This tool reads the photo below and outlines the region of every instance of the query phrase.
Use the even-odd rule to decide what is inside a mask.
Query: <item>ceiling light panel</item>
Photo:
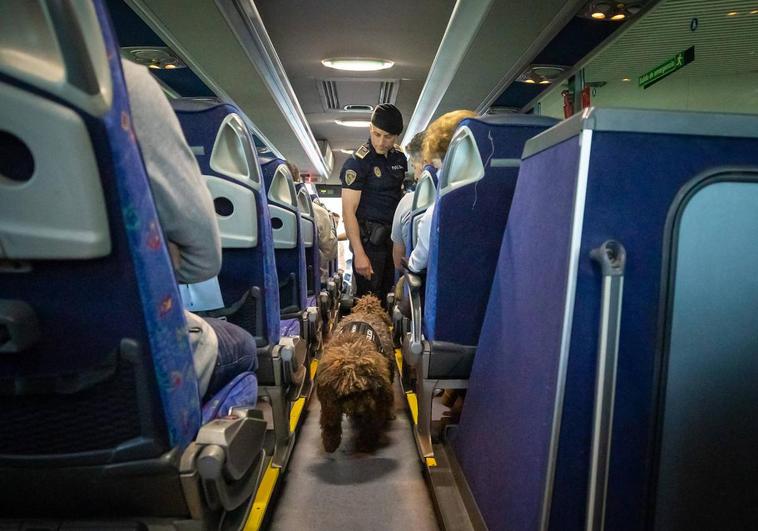
[[[367,128],[370,124],[370,120],[335,120],[336,124],[347,127],[360,128],[358,127]]]
[[[390,68],[394,65],[393,61],[381,59],[355,58],[328,58],[321,61],[324,66],[339,70],[359,72],[374,71],[382,70]]]

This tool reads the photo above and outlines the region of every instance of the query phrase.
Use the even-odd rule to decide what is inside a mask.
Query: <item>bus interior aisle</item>
[[[343,442],[336,452],[328,454],[323,449],[319,424],[320,406],[316,396],[312,397],[275,506],[272,510],[268,528],[277,531],[300,529],[323,530],[347,529],[356,530],[400,529],[407,528],[417,531],[438,530],[428,488],[423,477],[414,441],[407,409],[408,405],[396,379],[395,386],[395,417],[386,431],[387,443],[372,454],[354,452],[351,424],[347,418],[343,419]]]

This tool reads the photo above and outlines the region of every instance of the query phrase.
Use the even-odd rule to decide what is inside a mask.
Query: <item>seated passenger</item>
[[[329,263],[337,257],[338,243],[335,225],[332,221],[332,217],[329,211],[319,203],[314,201],[313,204],[314,215],[318,231],[318,241],[320,261],[321,283],[323,284],[327,282],[329,274]]]
[[[427,128],[423,143],[423,157],[440,170],[445,155],[453,135],[458,125],[463,119],[477,116],[475,112],[467,110],[458,110],[444,114],[436,120]],[[419,222],[417,242],[408,260],[408,269],[416,273],[421,272],[427,268],[429,240],[434,209],[434,203],[426,211]]]
[[[157,212],[167,243],[177,281],[181,283],[194,283],[210,279],[219,273],[221,266],[221,251],[220,238],[212,200],[193,154],[184,137],[176,116],[157,82],[150,75],[147,68],[124,60],[122,64],[128,93],[134,130],[146,169]],[[255,370],[257,362],[256,347],[253,337],[243,329],[225,321],[211,318],[204,319],[185,311],[193,354],[193,360],[201,398],[212,395],[242,371]]]
[[[409,229],[409,218],[412,207],[414,194],[406,189],[405,195],[401,199],[396,209],[392,222],[391,237],[393,244],[393,260],[396,270],[402,270],[402,259],[405,255],[405,238]],[[416,183],[420,177],[423,170],[424,162],[422,155],[422,145],[424,136],[424,132],[420,132],[415,135],[405,149],[406,154],[413,168],[413,179]]]

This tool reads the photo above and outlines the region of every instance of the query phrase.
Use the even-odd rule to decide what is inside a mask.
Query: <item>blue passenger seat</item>
[[[300,214],[294,182],[284,159],[264,159],[260,162],[266,185],[274,239],[276,262],[280,293],[280,312],[283,320],[297,319],[307,307],[307,284],[305,248],[300,220]]]
[[[318,236],[316,224],[310,197],[304,183],[295,183],[295,187],[297,194],[298,207],[301,220],[301,234],[302,234],[306,258],[306,302],[307,306],[314,306],[320,289],[320,258],[318,250]]]
[[[526,141],[555,123],[553,118],[519,115],[464,119],[453,136],[439,176],[439,189],[432,220],[423,312],[418,291],[411,282],[412,330],[404,344],[404,358],[417,366],[417,393],[419,401],[418,439],[422,454],[427,457],[432,455],[430,432],[432,397],[435,388],[466,388],[494,272],[517,178],[521,152]],[[423,321],[423,344],[421,339]]]
[[[0,516],[26,519],[157,518],[161,522],[216,522],[225,512],[248,512],[262,470],[265,423],[250,406],[256,397],[237,393],[241,380],[255,375],[244,373],[220,392],[225,399],[213,406],[222,415],[233,415],[203,424],[199,393],[181,301],[132,125],[119,51],[104,3],[5,2],[0,5],[0,18],[14,22],[5,26],[0,57],[0,383]]]
[[[323,321],[328,303],[328,294],[322,290],[321,283],[319,244],[319,235],[312,203],[307,189],[303,183],[295,183],[296,190],[306,261],[306,274],[307,278],[306,303],[309,313],[308,327],[309,351],[311,359],[320,357],[323,344],[322,342],[324,326],[329,325]],[[318,310],[314,313],[312,309]]]
[[[453,447],[489,529],[549,529],[565,531],[584,529],[754,529],[758,527],[755,449],[758,445],[758,356],[758,282],[758,207],[758,116],[591,108],[526,143],[517,187],[482,328],[460,426]]]
[[[172,102],[187,140],[194,152],[214,201],[221,234],[223,257],[222,268],[218,278],[224,305],[220,310],[206,312],[213,316],[222,317],[252,332],[258,345],[258,377],[261,393],[269,397],[272,403],[278,452],[287,447],[289,436],[289,403],[299,397],[307,377],[307,341],[301,335],[297,319],[287,320],[283,327],[280,321],[279,287],[275,261],[274,240],[265,184],[252,138],[237,108],[231,105],[214,101],[179,99]]]

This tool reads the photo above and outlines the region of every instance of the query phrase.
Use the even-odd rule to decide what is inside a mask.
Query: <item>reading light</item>
[[[516,80],[516,81],[529,84],[535,84],[546,85],[550,84],[562,75],[566,68],[565,66],[559,65],[530,65]]]
[[[727,16],[734,16],[738,15],[738,12],[734,11],[732,11],[727,13]]]
[[[581,12],[579,16],[600,21],[600,20],[621,21],[639,13],[647,0],[630,0],[624,2],[602,1],[595,1],[589,2],[587,7]]]
[[[361,127],[365,128],[370,126],[370,120],[335,120],[335,123],[342,126],[349,127],[357,128]]]
[[[338,70],[357,71],[373,71],[382,70],[390,68],[394,65],[393,61],[378,59],[356,58],[329,58],[321,61],[324,66]]]
[[[590,16],[594,19],[599,20],[603,20],[609,15],[611,11],[611,7],[609,3],[605,2],[596,2],[590,10]]]
[[[121,49],[122,54],[134,62],[148,67],[152,69],[172,69],[185,68],[186,66],[182,60],[168,47],[153,47],[137,46],[135,47],[125,47]]]

